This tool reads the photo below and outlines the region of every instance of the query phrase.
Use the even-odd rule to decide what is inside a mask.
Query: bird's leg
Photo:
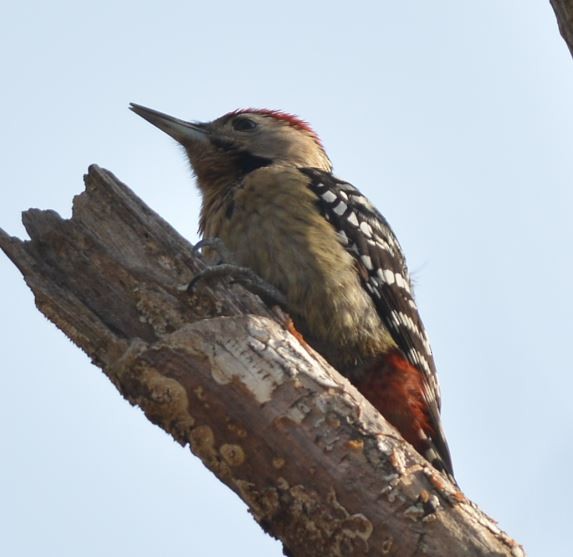
[[[223,278],[228,278],[232,281],[241,285],[251,292],[256,294],[262,298],[266,303],[278,305],[286,309],[287,305],[287,300],[283,293],[266,281],[251,269],[247,267],[243,267],[233,263],[233,257],[220,238],[209,238],[199,241],[193,248],[193,252],[197,253],[204,248],[208,248],[218,254],[218,260],[213,264],[204,270],[195,275],[187,287],[188,292],[195,290],[200,282],[215,280]]]

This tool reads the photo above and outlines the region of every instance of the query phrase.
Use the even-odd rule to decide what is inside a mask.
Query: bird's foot
[[[251,292],[261,297],[265,303],[278,305],[286,309],[287,301],[283,293],[266,281],[251,269],[234,264],[232,256],[220,238],[210,238],[199,241],[192,250],[196,253],[205,248],[212,250],[218,255],[218,260],[213,264],[204,270],[195,275],[187,287],[188,292],[193,292],[201,282],[207,282],[224,278],[229,278],[232,283],[237,283],[241,285]]]
[[[209,250],[218,256],[218,259],[210,265],[217,265],[225,263],[230,264],[234,261],[231,253],[220,238],[216,237],[212,238],[206,238],[199,241],[193,246],[192,251],[195,255],[201,254],[205,249]]]

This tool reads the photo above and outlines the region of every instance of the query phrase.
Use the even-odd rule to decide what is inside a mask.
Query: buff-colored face
[[[252,112],[246,111],[226,115],[207,125],[208,129],[215,141],[220,140],[229,142],[233,149],[276,162],[287,162],[296,166],[316,167],[327,171],[331,169],[331,164],[316,136],[306,124],[297,125],[292,122],[299,122],[282,116],[277,117],[274,112]]]
[[[185,149],[202,190],[233,183],[243,175],[259,167],[275,164],[285,164],[302,167],[312,167],[330,171],[331,164],[317,137],[307,124],[292,116],[283,113],[265,110],[253,110],[232,112],[209,123],[194,123],[186,122],[138,105],[132,105],[132,110],[176,139]]]

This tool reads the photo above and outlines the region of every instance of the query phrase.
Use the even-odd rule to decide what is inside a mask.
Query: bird
[[[455,482],[451,457],[441,420],[441,398],[435,363],[427,333],[420,318],[405,257],[397,238],[385,218],[357,188],[334,175],[332,164],[319,137],[307,122],[292,114],[278,110],[250,108],[235,110],[209,122],[186,121],[131,102],[131,110],[176,140],[185,150],[202,198],[198,230],[205,241],[216,240],[222,244],[236,266],[249,270],[280,294],[299,334],[336,369],[353,383],[363,395],[433,467]]]

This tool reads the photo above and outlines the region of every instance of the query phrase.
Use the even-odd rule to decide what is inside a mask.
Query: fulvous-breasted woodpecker
[[[237,110],[208,123],[190,123],[132,103],[133,111],[177,140],[185,149],[203,197],[199,228],[204,238],[220,238],[236,264],[251,269],[283,294],[296,328],[308,342],[355,385],[416,450],[438,469],[453,477],[451,460],[440,418],[440,394],[431,348],[414,300],[408,270],[400,245],[386,220],[354,186],[333,176],[331,163],[318,137],[307,123],[292,115],[278,111],[255,109]]]

